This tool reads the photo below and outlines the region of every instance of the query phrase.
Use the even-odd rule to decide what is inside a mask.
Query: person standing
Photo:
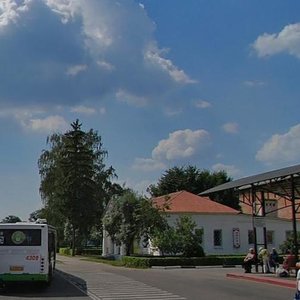
[[[265,248],[261,247],[259,248],[258,257],[261,262],[262,262],[263,266],[263,273],[271,273],[270,260],[270,256],[269,251]]]
[[[276,268],[278,268],[279,264],[279,255],[276,249],[277,248],[273,248],[271,253],[270,256],[270,267],[273,268],[274,268],[274,272],[276,272]]]

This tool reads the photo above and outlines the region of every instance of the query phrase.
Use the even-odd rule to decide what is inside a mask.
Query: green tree
[[[50,202],[52,203],[47,204],[42,208],[30,213],[29,220],[34,221],[38,219],[46,219],[48,224],[54,225],[56,229],[57,233],[57,243],[58,247],[60,246],[64,246],[65,244],[64,234],[65,218],[62,214],[58,209],[58,207],[55,207],[54,202]]]
[[[156,231],[152,239],[153,245],[159,248],[163,255],[167,253],[172,255],[176,254],[180,254],[187,257],[200,257],[205,255],[203,250],[202,243],[203,229],[196,229],[197,226],[190,216],[181,216],[177,219],[174,227],[169,226],[166,230],[162,230]]]
[[[287,238],[279,247],[280,251],[285,254],[287,253],[287,250],[291,250],[294,254],[295,250],[295,248],[294,237],[292,233],[290,233],[287,237]],[[297,232],[297,238],[298,246],[300,243],[300,232]]]
[[[3,219],[2,219],[1,223],[15,223],[23,221],[17,216],[11,215],[8,216]]]
[[[175,255],[181,252],[181,242],[175,228],[173,227],[167,226],[169,227],[164,230],[160,230],[160,229],[156,230],[151,238],[152,245],[155,247],[159,248],[160,251],[163,256],[167,254],[171,255]]]
[[[204,254],[202,246],[201,247],[202,242],[203,230],[201,229],[196,229],[197,226],[190,216],[180,216],[176,223],[176,232],[180,242],[180,252],[181,252],[183,256],[189,257],[198,256],[204,256]]]
[[[109,204],[105,215],[103,221],[104,228],[116,244],[125,244],[126,255],[130,255],[133,251],[134,241],[146,237],[151,236],[157,228],[165,228],[166,224],[166,220],[162,215],[157,208],[153,206],[152,202],[148,199],[130,190],[126,190],[124,194],[113,199]]]
[[[76,242],[76,234],[87,236],[92,227],[101,221],[101,216],[103,212],[103,208],[113,194],[119,192],[123,189],[118,185],[111,182],[112,178],[116,177],[115,171],[112,167],[106,168],[104,160],[107,156],[107,151],[103,149],[101,138],[95,130],[91,129],[87,132],[81,129],[82,124],[77,120],[71,124],[71,129],[64,134],[53,134],[47,138],[47,143],[51,149],[43,151],[38,161],[39,171],[41,178],[40,191],[44,205],[44,214],[53,221],[52,225],[64,227],[68,221],[72,229],[72,253],[75,254]]]
[[[208,189],[224,183],[228,182],[232,180],[225,171],[212,172],[212,173],[207,170],[198,170],[195,166],[179,167],[176,166],[167,170],[166,170],[159,180],[157,184],[150,185],[147,190],[151,195],[152,197],[156,197],[183,190],[185,190],[194,194],[198,194]],[[211,196],[212,200],[239,210],[239,200],[237,196],[230,190],[219,193]]]

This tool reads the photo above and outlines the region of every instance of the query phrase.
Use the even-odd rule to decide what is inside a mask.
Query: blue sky
[[[54,132],[64,132],[70,128],[69,124],[77,118],[82,122],[84,130],[95,129],[101,135],[104,147],[109,153],[105,164],[114,166],[118,175],[118,182],[143,193],[149,184],[155,183],[169,167],[191,165],[212,171],[225,170],[234,179],[296,164],[300,162],[300,120],[299,116],[300,98],[300,2],[296,0],[243,1],[229,0],[47,0],[0,0],[0,187],[1,219],[11,214],[27,219],[31,212],[41,207],[37,161],[46,144],[46,137]]]

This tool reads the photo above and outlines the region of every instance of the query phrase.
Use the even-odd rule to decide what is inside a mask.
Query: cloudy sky
[[[106,164],[114,167],[119,177],[117,181],[143,193],[149,184],[156,183],[164,171],[171,167],[193,165],[200,169],[225,170],[234,179],[300,163],[300,14],[300,2],[296,0],[247,0],[243,1],[225,0],[29,0],[0,0],[0,201],[1,205],[0,220],[11,213],[26,220],[31,212],[41,207],[37,161],[46,144],[46,137],[54,132],[64,133],[77,117],[82,122],[84,130],[95,129],[101,135],[104,147],[109,154]]]

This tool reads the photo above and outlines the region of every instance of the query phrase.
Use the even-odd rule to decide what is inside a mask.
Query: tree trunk
[[[133,239],[129,239],[126,244],[126,256],[130,256],[133,252],[134,248],[134,237]]]
[[[72,256],[75,256],[75,252],[76,248],[75,246],[76,234],[76,230],[74,226],[71,227],[73,227],[72,230]]]

